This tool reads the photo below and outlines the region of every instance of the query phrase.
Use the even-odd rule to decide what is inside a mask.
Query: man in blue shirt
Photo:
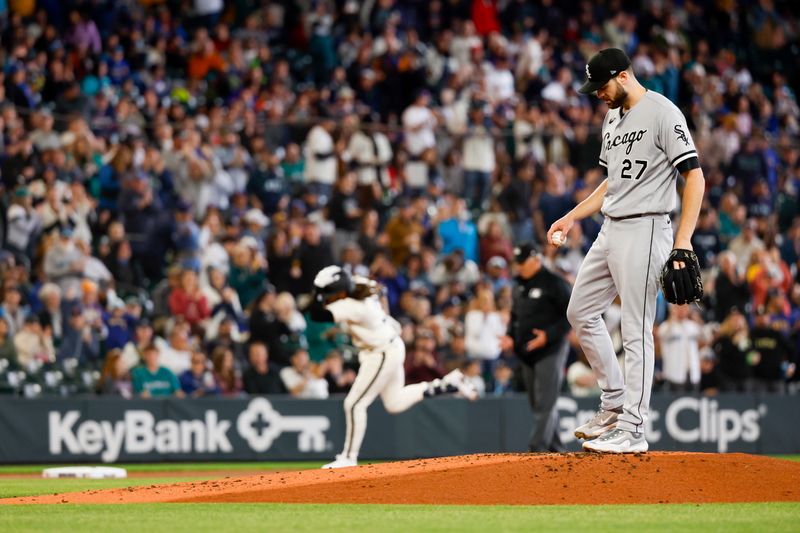
[[[466,259],[476,262],[479,260],[478,253],[478,238],[476,226],[469,218],[469,213],[466,208],[466,202],[462,199],[451,199],[451,212],[449,217],[441,221],[438,227],[438,235],[442,243],[441,255],[447,255],[457,249],[462,250]]]

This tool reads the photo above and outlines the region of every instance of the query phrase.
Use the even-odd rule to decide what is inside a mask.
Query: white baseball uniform
[[[405,358],[405,346],[400,336],[401,327],[397,321],[386,313],[378,297],[371,296],[363,300],[348,298],[341,299],[324,306],[332,314],[335,322],[341,325],[351,336],[356,347],[360,348],[359,356],[360,368],[354,383],[344,402],[346,433],[342,456],[356,461],[365,434],[367,422],[367,409],[379,394],[386,410],[391,413],[400,413],[423,399],[428,383],[421,383],[404,386],[405,380],[404,362]]]

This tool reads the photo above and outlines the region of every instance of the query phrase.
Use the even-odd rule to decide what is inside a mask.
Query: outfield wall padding
[[[338,452],[344,439],[345,425],[341,397],[324,400],[298,400],[282,396],[233,399],[208,399],[126,400],[108,397],[22,399],[10,398],[0,399],[0,463],[43,463],[268,460],[324,460]],[[361,455],[365,459],[394,459],[456,455],[484,452],[525,452],[532,419],[525,395],[468,401],[451,397],[426,401],[399,415],[388,415],[379,401],[369,408],[369,424]],[[800,396],[721,395],[714,398],[653,394],[647,434],[652,450],[673,450],[778,454],[800,453],[800,428],[796,423],[800,409]],[[560,432],[569,450],[580,449],[570,430],[593,415],[597,399],[559,398]]]

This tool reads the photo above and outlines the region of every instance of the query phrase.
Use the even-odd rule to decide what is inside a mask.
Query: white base
[[[98,479],[121,478],[127,478],[127,472],[124,468],[108,467],[72,466],[74,467],[66,467],[48,468],[43,471],[42,477],[47,478],[77,478]]]

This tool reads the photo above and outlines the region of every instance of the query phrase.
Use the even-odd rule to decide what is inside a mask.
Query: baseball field
[[[128,465],[129,479],[111,480],[41,479],[41,466],[9,466],[0,468],[1,531],[302,531],[572,531],[586,529],[617,532],[629,527],[639,531],[798,531],[800,527],[800,456],[773,458],[740,454],[655,453],[620,456],[584,454],[521,454],[481,455],[370,464],[353,469],[322,471],[317,463],[223,463]]]

